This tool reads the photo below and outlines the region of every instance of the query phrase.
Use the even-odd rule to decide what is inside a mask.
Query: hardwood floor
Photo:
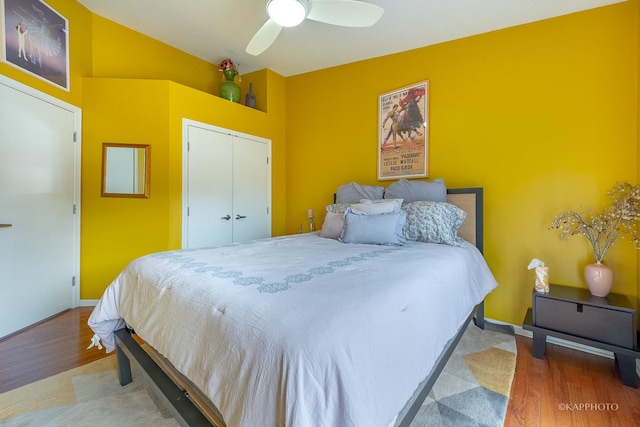
[[[567,426],[640,426],[640,389],[635,389],[622,385],[613,360],[548,343],[544,361],[531,356],[531,339],[516,335],[518,353],[515,376],[505,422],[506,427],[524,426],[528,427]],[[22,386],[107,356],[106,352],[95,349],[86,350],[93,333],[86,324],[93,307],[80,307],[63,313],[37,325],[0,341],[0,393]]]
[[[545,359],[535,359],[532,355],[532,339],[516,335],[517,351],[516,370],[505,421],[505,427],[524,426],[528,427],[567,426],[640,426],[640,390],[625,386],[621,383],[614,360],[553,344],[546,343]]]
[[[104,350],[100,351],[96,349],[86,350],[94,333],[87,325],[87,320],[92,311],[93,307],[80,307],[75,309],[65,311],[43,322],[0,340],[0,393],[13,389],[68,370],[107,356]]]

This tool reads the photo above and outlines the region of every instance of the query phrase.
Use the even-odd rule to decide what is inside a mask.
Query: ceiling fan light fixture
[[[300,24],[305,18],[307,14],[307,0],[269,0],[266,7],[267,13],[272,20],[279,25],[285,27],[292,27]]]

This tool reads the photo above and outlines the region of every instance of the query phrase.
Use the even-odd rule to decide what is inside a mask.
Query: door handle
[[[235,218],[237,220],[246,218],[246,216],[241,215],[237,214]]]
[[[0,224],[0,228],[7,228],[12,227],[12,224]]]
[[[230,220],[231,218],[231,216],[227,214],[226,216],[221,217],[221,219],[226,220]]]

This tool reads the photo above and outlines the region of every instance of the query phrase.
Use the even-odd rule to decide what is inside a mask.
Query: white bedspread
[[[109,352],[114,348],[113,332],[127,322],[139,336],[161,353],[215,403],[229,427],[284,426],[306,427],[388,426],[432,368],[442,349],[471,311],[497,284],[480,252],[470,244],[465,248],[413,242],[403,247],[345,244],[308,233],[208,249],[165,252],[143,257],[131,263],[107,289],[89,319],[89,326],[99,335]]]

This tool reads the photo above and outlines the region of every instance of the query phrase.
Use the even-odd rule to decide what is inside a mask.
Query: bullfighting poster
[[[0,16],[2,61],[49,83],[68,91],[69,87],[68,21],[45,3],[39,0],[0,0]]]
[[[390,179],[428,177],[428,146],[429,138],[428,113],[429,80],[383,94],[379,96],[378,115],[378,180]]]

